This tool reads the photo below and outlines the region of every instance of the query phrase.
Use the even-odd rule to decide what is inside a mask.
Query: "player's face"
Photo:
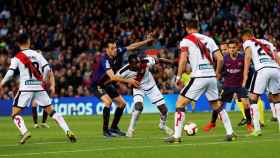
[[[130,65],[130,69],[133,71],[138,71],[139,70],[141,65],[140,60],[139,58],[133,60],[128,64]]]
[[[228,52],[228,48],[227,44],[221,44],[220,47],[223,54],[227,53]]]
[[[117,48],[116,43],[109,43],[107,49],[106,50],[109,55],[115,57],[117,54]]]
[[[230,43],[228,46],[228,50],[230,54],[236,54],[237,52],[237,47],[236,43]]]

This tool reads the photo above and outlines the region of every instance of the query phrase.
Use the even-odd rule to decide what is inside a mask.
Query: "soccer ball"
[[[196,134],[198,130],[197,125],[196,124],[192,122],[189,122],[185,124],[184,128],[183,128],[185,132],[188,136],[192,136]]]

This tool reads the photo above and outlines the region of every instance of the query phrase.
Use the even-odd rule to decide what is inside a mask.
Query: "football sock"
[[[42,123],[46,123],[48,117],[48,113],[44,110],[43,110]]]
[[[60,115],[60,114],[55,112],[54,110],[50,115],[57,123],[64,131],[66,133],[70,130],[62,115]]]
[[[183,125],[185,118],[185,108],[176,108],[175,119],[174,137],[176,138],[180,138],[182,135],[182,131]]]
[[[247,124],[251,124],[252,116],[251,118],[250,108],[246,108],[248,109],[245,109],[245,114],[247,122]]]
[[[259,119],[260,115],[259,117],[258,105],[256,104],[251,104],[251,113],[253,117],[252,118],[253,124],[255,131],[257,131],[261,130],[260,127],[260,122],[259,124],[260,117]]]
[[[270,105],[273,118],[277,118],[276,113],[276,111],[274,103],[271,102]]]
[[[211,123],[215,124],[218,117],[218,112],[215,110],[212,111]]]
[[[275,104],[276,114],[279,125],[279,130],[280,128],[280,103],[275,103],[274,106]]]
[[[133,110],[132,114],[131,119],[128,130],[129,130],[133,131],[135,128],[137,122],[141,113],[141,111],[135,110]]]
[[[108,130],[110,115],[110,108],[106,107],[104,107],[103,110],[103,131],[104,131]]]
[[[32,116],[34,124],[37,124],[38,122],[38,116],[37,111],[37,107],[32,107]]]
[[[20,131],[21,135],[23,135],[28,131],[26,127],[23,119],[20,115],[17,115],[13,117],[13,121],[16,126],[19,130]]]
[[[259,96],[258,105],[259,116],[260,120],[259,119],[260,123],[264,124],[265,123],[264,118],[264,104],[261,98]]]
[[[242,116],[245,120],[246,118],[246,116],[243,103],[237,99],[235,100],[237,105],[239,107],[241,114],[242,112]]]
[[[114,118],[112,123],[111,128],[116,129],[118,128],[118,124],[120,120],[124,110],[124,108],[117,107],[117,108],[115,112]]]
[[[226,134],[229,135],[233,134],[233,130],[232,127],[231,122],[226,111],[223,109],[219,112],[219,114],[221,119],[224,125],[225,131],[226,129]]]

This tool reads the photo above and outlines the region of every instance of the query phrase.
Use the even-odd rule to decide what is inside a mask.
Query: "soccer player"
[[[280,87],[279,83],[280,73],[280,67],[275,60],[278,60],[275,47],[269,42],[265,40],[261,39],[255,39],[253,32],[249,29],[244,29],[241,33],[241,37],[243,41],[243,46],[245,53],[244,75],[243,80],[242,86],[245,87],[248,76],[249,67],[252,60],[255,70],[256,70],[253,77],[250,87],[249,91],[251,92],[250,96],[250,100],[252,109],[253,117],[254,131],[251,135],[257,136],[261,136],[261,130],[259,122],[259,117],[258,107],[257,103],[259,96],[265,92],[266,88],[268,88],[268,91],[272,94],[271,98],[275,106],[277,113],[278,122],[280,128],[280,119],[279,121],[280,115]]]
[[[117,91],[117,87],[116,82],[120,82],[127,83],[136,87],[139,87],[139,82],[133,79],[125,79],[121,77],[115,75],[115,71],[117,70],[121,63],[118,62],[122,57],[125,52],[129,50],[133,50],[139,47],[144,45],[153,40],[151,37],[143,41],[135,43],[123,48],[117,48],[116,42],[111,40],[107,42],[106,47],[106,53],[101,55],[97,58],[96,58],[92,81],[92,89],[95,96],[99,98],[104,104],[103,115],[103,135],[106,137],[123,136],[127,135],[119,129],[118,124],[120,120],[123,113],[124,107],[125,109],[126,104],[124,100]],[[118,106],[116,109],[114,118],[110,130],[109,128],[110,108],[113,100]]]
[[[226,131],[226,141],[233,141],[236,137],[233,131],[230,120],[227,113],[223,108],[219,101],[219,97],[217,85],[217,79],[221,79],[221,72],[223,61],[223,57],[218,47],[212,38],[206,36],[199,33],[199,25],[197,21],[192,20],[187,23],[186,28],[188,34],[180,43],[180,49],[181,51],[177,76],[175,80],[179,81],[182,73],[186,66],[186,62],[189,61],[192,70],[191,75],[191,79],[189,83],[182,89],[176,103],[175,124],[175,128],[174,135],[165,139],[166,142],[171,143],[181,143],[182,129],[185,118],[185,106],[193,100],[197,100],[203,93],[206,93],[206,96],[213,108],[221,117],[225,127]],[[215,58],[216,64],[216,72],[214,69],[214,62],[213,58]]]
[[[43,109],[42,124],[38,125],[38,119],[37,108],[38,106],[36,102],[34,101],[32,101],[32,112],[33,124],[34,122],[33,128],[37,128],[41,127],[46,128],[50,128],[50,126],[46,123],[48,115],[48,113],[44,110]],[[55,93],[55,80],[54,76],[53,71],[51,71],[49,72],[48,81],[50,85],[49,89],[50,91],[51,96],[53,96]]]
[[[240,109],[245,108],[245,115],[247,126],[248,131],[252,133],[253,129],[251,122],[250,105],[249,101],[247,89],[244,87],[242,87],[243,76],[244,62],[244,54],[241,54],[238,50],[238,41],[236,40],[231,40],[228,45],[229,54],[225,54],[224,57],[224,64],[222,76],[224,80],[223,85],[223,91],[221,95],[221,101],[224,103],[228,102],[232,102],[232,101],[234,94],[236,94],[238,98],[242,103],[244,107]],[[217,111],[213,111],[212,113],[212,117],[211,122],[210,122],[204,127],[204,131],[207,132],[216,126],[216,121],[218,117],[218,115]]]
[[[133,101],[134,106],[130,123],[128,128],[127,135],[129,137],[133,137],[135,130],[136,123],[139,118],[144,106],[144,96],[147,96],[152,103],[156,106],[160,112],[160,121],[159,126],[160,130],[165,131],[169,135],[173,135],[173,130],[169,128],[166,124],[168,111],[167,107],[166,107],[164,99],[160,91],[157,86],[155,81],[149,69],[157,63],[167,63],[171,64],[175,63],[166,59],[149,57],[141,58],[141,59],[136,55],[130,55],[128,59],[128,64],[123,67],[118,71],[117,75],[126,78],[134,78],[141,83],[138,88],[133,87]]]
[[[76,138],[69,128],[63,117],[58,113],[55,112],[51,104],[51,101],[46,91],[45,84],[46,79],[48,74],[51,70],[47,61],[41,54],[31,49],[30,48],[30,39],[27,33],[21,33],[17,39],[20,49],[20,51],[11,59],[11,63],[9,69],[0,84],[0,89],[13,75],[15,70],[19,68],[20,76],[20,86],[16,96],[15,96],[12,109],[12,118],[16,126],[19,130],[22,136],[19,142],[20,144],[24,144],[31,136],[31,134],[28,130],[25,125],[24,120],[19,114],[22,110],[24,108],[29,105],[32,99],[45,109],[49,115],[53,118],[64,131],[66,135],[70,140],[72,142],[76,142]]]

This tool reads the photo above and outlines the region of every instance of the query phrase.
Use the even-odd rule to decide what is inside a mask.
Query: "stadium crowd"
[[[9,65],[9,59],[15,52],[15,38],[21,32],[27,32],[31,35],[32,43],[32,48],[41,50],[51,65],[56,79],[56,96],[87,96],[92,95],[91,88],[91,74],[94,56],[104,52],[103,45],[109,39],[116,39],[119,46],[126,46],[134,42],[143,40],[148,33],[153,32],[157,32],[157,39],[152,43],[138,50],[139,53],[149,53],[151,49],[161,57],[167,58],[175,60],[178,55],[178,43],[185,34],[184,25],[184,21],[190,19],[194,18],[200,21],[201,32],[214,38],[218,44],[239,35],[241,28],[248,27],[253,28],[257,37],[267,39],[275,44],[280,50],[280,0],[263,1],[261,0],[238,0],[234,1],[220,0],[186,0],[182,1],[178,0],[91,0],[46,0],[42,1],[38,0],[1,0],[0,5],[0,76],[2,78]],[[163,93],[173,93],[177,91],[173,83],[176,67],[172,65],[157,64],[152,70],[159,87]],[[17,84],[13,81],[0,93],[0,98],[5,99],[12,98],[17,89]],[[127,87],[121,85],[122,94],[128,93]]]

